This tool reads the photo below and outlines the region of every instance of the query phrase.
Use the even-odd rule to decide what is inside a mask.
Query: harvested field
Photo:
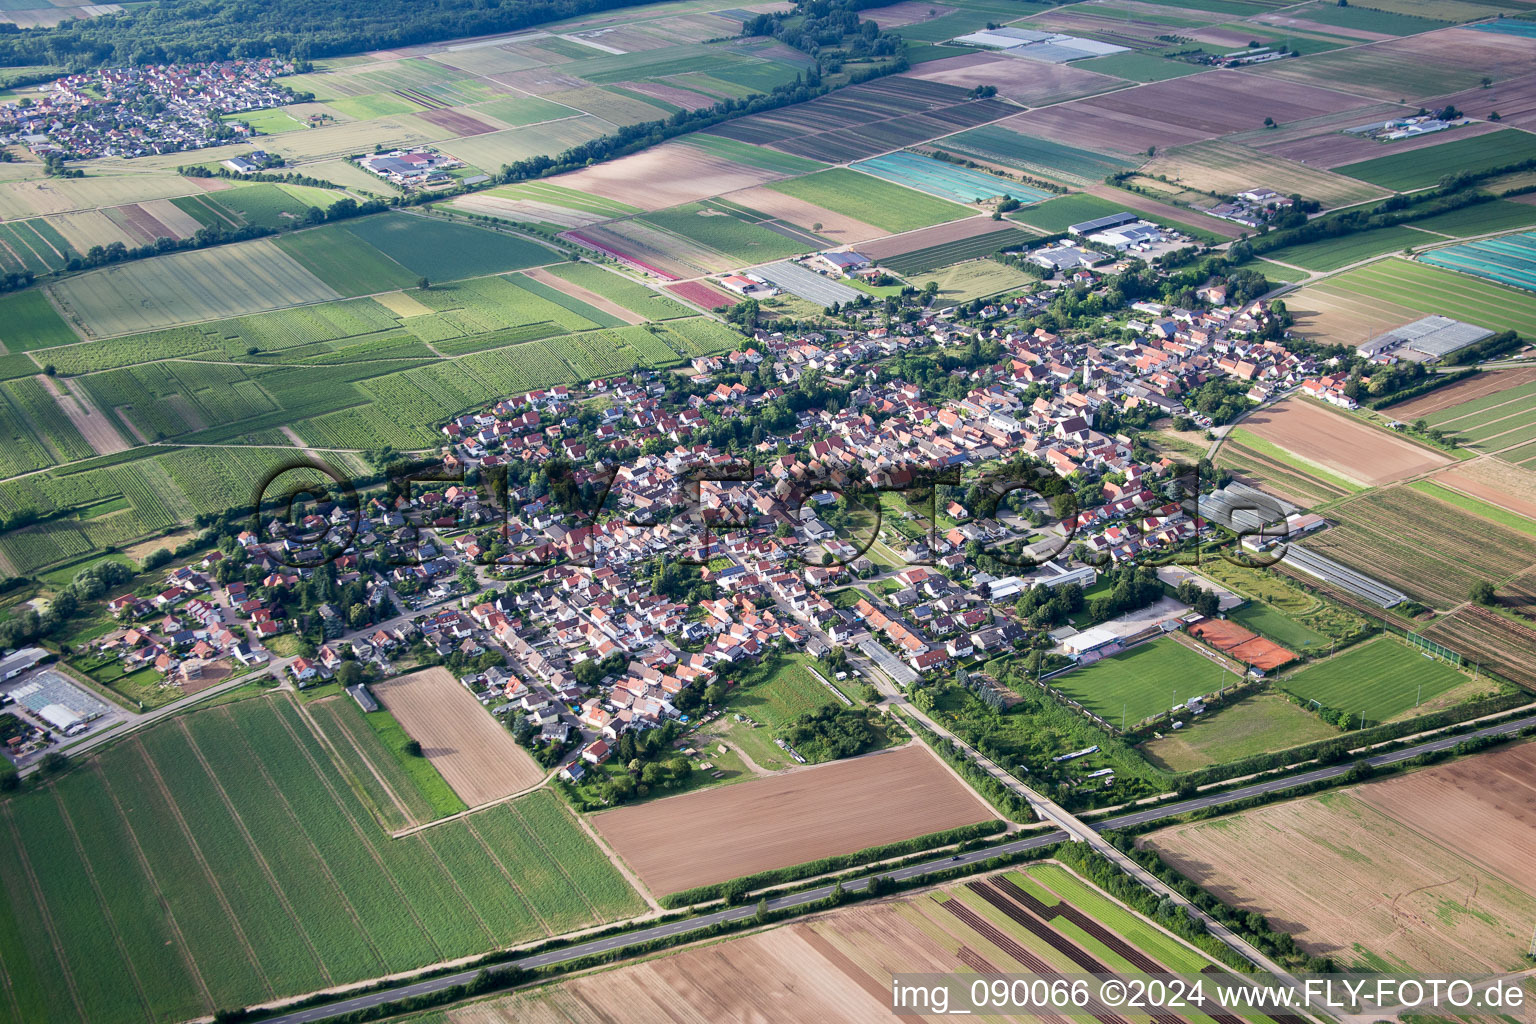
[[[841,245],[882,237],[887,233],[882,229],[855,218],[767,187],[755,187],[726,195],[727,200],[824,236]]]
[[[1445,387],[1439,388],[1423,396],[1391,406],[1393,417],[1410,422],[1443,411],[1455,412],[1454,407],[1536,381],[1536,366],[1530,367],[1489,369]],[[1489,403],[1478,402],[1478,408],[1488,407]]]
[[[1141,155],[1150,146],[1169,148],[1263,126],[1265,116],[1283,124],[1364,105],[1358,100],[1335,91],[1300,84],[1277,87],[1275,82],[1229,71],[1214,71],[1155,83],[1033,111],[1010,120],[1013,129],[1090,149]]]
[[[898,749],[599,813],[592,823],[655,894],[662,894],[870,847],[993,818],[995,814],[921,744],[916,741]],[[884,799],[893,792],[902,794],[899,805]]]
[[[1462,654],[1465,659],[1473,661],[1527,687],[1536,687],[1536,667],[1531,660],[1531,651],[1536,648],[1536,631],[1497,614],[1471,605],[1467,605],[1422,631],[1424,636]],[[1529,573],[1515,585],[1524,586],[1523,594],[1530,595],[1536,588],[1536,580]],[[1536,602],[1527,598],[1527,608],[1536,611]]]
[[[1064,64],[1058,65],[996,54],[977,53],[927,62],[906,73],[907,77],[957,86],[968,90],[980,86],[996,86],[999,95],[1028,106],[1041,106],[1107,91],[1121,86],[1122,82],[1116,78]]]
[[[1431,98],[1479,87],[1481,78],[1488,75],[1497,81],[1527,75],[1536,56],[1536,39],[1450,27],[1409,37],[1357,46],[1259,66],[1247,74],[1254,78],[1321,85],[1366,98],[1415,104]],[[1487,114],[1474,108],[1468,114]]]
[[[551,184],[613,199],[648,211],[661,209],[752,187],[778,177],[775,173],[747,166],[708,154],[695,147],[662,145],[619,159],[548,179]]]
[[[551,204],[528,200],[516,200],[485,193],[472,193],[449,200],[449,206],[467,212],[510,220],[547,223],[566,228],[587,226],[608,219],[604,214],[576,210]]]
[[[1249,415],[1242,422],[1243,428],[1306,461],[1368,486],[1376,486],[1419,474],[1449,463],[1450,457],[1374,428],[1357,419],[1298,398],[1292,398]]]
[[[1143,167],[1141,172],[1149,176],[1165,176],[1173,182],[1203,191],[1230,194],[1252,187],[1255,180],[1285,195],[1300,194],[1319,201],[1326,207],[1349,205],[1384,194],[1384,189],[1354,179],[1318,170],[1284,158],[1275,152],[1264,153],[1225,141],[1210,141],[1162,153]]]
[[[1435,608],[1448,609],[1467,601],[1472,584],[1483,581],[1494,583],[1529,571],[1536,563],[1536,538],[1465,511],[1414,488],[1395,487],[1359,495],[1330,509],[1326,515],[1339,525],[1308,540],[1307,547],[1354,567]]]
[[[498,800],[537,784],[543,777],[543,771],[500,724],[445,668],[431,668],[373,684],[374,695],[398,720],[407,733],[422,745],[424,755],[457,793],[471,807]]]
[[[1189,633],[1246,665],[1269,671],[1295,660],[1296,654],[1229,620],[1208,619],[1189,626]]]
[[[1524,854],[1536,840],[1536,787],[1532,783],[1536,746],[1527,744],[1395,778],[1158,832],[1142,839],[1178,870],[1225,901],[1264,914],[1273,925],[1289,931],[1307,951],[1362,969],[1494,972],[1516,969],[1529,944],[1531,922],[1536,912],[1536,863]]]
[[[1344,134],[1335,127],[1306,136],[1276,142],[1267,146],[1258,141],[1247,142],[1256,148],[1283,158],[1315,167],[1330,168],[1358,162],[1393,153],[1409,152],[1441,144],[1454,138],[1469,138],[1498,130],[1498,125],[1480,122],[1458,127],[1450,138],[1438,133],[1385,143],[1366,138]],[[1391,113],[1379,115],[1361,112],[1348,117],[1349,126],[1400,115],[1398,111],[1413,113],[1408,109],[1394,106]]]
[[[1531,519],[1536,519],[1536,471],[1513,465],[1494,459],[1478,459],[1451,467],[1432,477],[1434,482],[1483,500]]]

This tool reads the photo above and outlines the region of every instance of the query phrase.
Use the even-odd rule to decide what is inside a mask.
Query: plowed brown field
[[[424,755],[470,808],[528,789],[543,779],[543,771],[449,670],[435,667],[373,684],[372,689],[381,704],[397,718],[406,733],[421,744]]]
[[[1229,903],[1264,913],[1272,925],[1291,933],[1308,951],[1333,957],[1342,964],[1403,965],[1413,970],[1498,971],[1519,967],[1536,915],[1536,861],[1528,854],[1536,843],[1536,745],[1526,744],[1393,779],[1166,830],[1143,839],[1186,875]]]
[[[599,813],[592,823],[653,892],[658,895],[836,855],[994,818],[994,813],[918,741],[895,750]]]
[[[1248,416],[1241,424],[1250,432],[1281,447],[1307,461],[1339,473],[1352,480],[1375,486],[1414,476],[1450,463],[1451,457],[1421,447],[1316,404],[1293,398]]]

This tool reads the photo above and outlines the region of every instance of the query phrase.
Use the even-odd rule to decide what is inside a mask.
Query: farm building
[[[1134,246],[1158,243],[1163,237],[1161,229],[1156,225],[1139,220],[1131,223],[1087,235],[1089,241],[1120,251]]]
[[[1492,335],[1493,331],[1443,316],[1429,316],[1394,329],[1357,347],[1357,353],[1366,359],[1389,353],[1416,361],[1430,360],[1442,357]]]
[[[818,254],[814,260],[825,265],[833,272],[845,275],[869,268],[873,265],[873,261],[868,257],[860,253],[852,251],[831,251]]]
[[[1140,218],[1138,214],[1128,211],[1120,212],[1069,225],[1068,233],[1075,236],[1086,236],[1118,227],[1138,222]]]
[[[1037,265],[1054,270],[1068,270],[1091,266],[1104,258],[1105,254],[1071,245],[1041,248],[1028,254],[1027,259]]]

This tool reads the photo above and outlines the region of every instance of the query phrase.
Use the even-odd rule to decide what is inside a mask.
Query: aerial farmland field
[[[1529,783],[1536,747],[1526,744],[1385,780],[1168,829],[1140,840],[1199,885],[1219,888],[1241,908],[1255,910],[1290,933],[1305,950],[1366,970],[1501,971],[1517,967],[1530,943],[1530,924],[1536,913],[1536,881],[1528,858],[1513,859],[1524,820],[1536,805],[1536,792]]]
[[[1536,156],[1536,136],[1514,128],[1497,132],[1449,141],[1435,147],[1388,155],[1335,168],[1335,172],[1400,191],[1434,185],[1450,174],[1520,163]]]
[[[414,273],[436,280],[450,280],[520,269],[552,262],[559,258],[557,253],[531,241],[481,228],[464,226],[434,218],[399,213],[360,218],[345,224],[346,230]]]
[[[639,912],[643,905],[553,796],[543,793],[401,839],[386,837],[354,791],[285,696],[250,699],[172,720],[123,743],[54,785],[3,801],[0,814],[8,824],[0,931],[11,988],[30,1021],[132,1022],[177,1018],[483,951],[502,944]],[[18,932],[57,939],[22,949]],[[94,886],[108,894],[107,902],[78,898]],[[93,951],[88,972],[77,958],[86,947]],[[117,943],[113,934],[130,934],[136,941]]]
[[[892,842],[994,818],[993,810],[964,786],[925,747],[914,741],[900,748],[599,813],[591,822],[653,893],[662,894]],[[876,795],[896,791],[904,793],[900,805],[888,805]]]
[[[1445,315],[1497,331],[1512,330],[1528,336],[1536,333],[1536,292],[1510,287],[1414,261],[1388,257],[1307,286],[1286,297],[1287,306],[1296,312],[1303,333],[1319,332],[1360,344],[1395,326],[1426,315]]]
[[[1505,526],[1467,514],[1427,494],[1400,486],[1362,494],[1332,507],[1326,515],[1340,525],[1307,539],[1306,545],[1384,581],[1428,605],[1447,610],[1467,600],[1474,582],[1497,582],[1536,565],[1536,539]]]
[[[564,980],[446,1011],[443,1024],[499,1024],[535,1020],[550,1024],[575,1024],[601,1017],[655,1024],[692,1020],[748,1019],[768,1005],[780,1019],[874,1021],[890,1016],[892,975],[924,972],[974,974],[1094,971],[1119,972],[1151,969],[1197,973],[1211,966],[1206,956],[1109,897],[1069,869],[1053,863],[1042,863],[878,902],[824,912],[802,920],[596,974]],[[731,981],[724,985],[699,985],[697,980],[717,972]],[[662,1003],[655,998],[658,991],[676,994]]]
[[[970,211],[959,204],[928,196],[875,177],[844,168],[836,168],[803,177],[774,182],[767,186],[772,189],[853,217],[893,233],[911,230],[968,216]]]
[[[51,291],[69,319],[88,337],[106,337],[338,298],[336,293],[267,239],[99,269],[58,283]]]
[[[1273,407],[1256,412],[1245,418],[1236,439],[1242,442],[1249,434],[1279,447],[1312,466],[1316,466],[1360,485],[1374,486],[1399,480],[1454,461],[1443,453],[1409,441],[1326,406],[1299,398],[1291,398]]]

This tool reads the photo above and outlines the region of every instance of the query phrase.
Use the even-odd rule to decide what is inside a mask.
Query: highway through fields
[[[712,925],[743,920],[755,916],[755,905],[732,907],[545,951],[484,968],[491,973],[507,967],[530,968],[545,967],[658,939],[680,937]],[[1357,763],[1352,761],[1113,817],[1091,825],[1100,832],[1135,826],[1341,776]],[[340,1014],[468,983],[481,972],[478,968],[426,979],[409,985],[373,992],[266,1018],[267,1024],[310,1024]],[[861,892],[874,877],[898,881],[985,861],[993,857],[1050,846],[1070,838],[1066,831],[1054,831],[947,857],[940,857],[843,883],[844,891]],[[1448,749],[1467,739],[1509,735],[1536,724],[1536,714],[1457,735],[1443,737],[1406,748],[1360,759],[1372,766],[1392,765],[1425,753]],[[791,909],[829,897],[835,886],[823,885],[767,900],[769,910]]]

